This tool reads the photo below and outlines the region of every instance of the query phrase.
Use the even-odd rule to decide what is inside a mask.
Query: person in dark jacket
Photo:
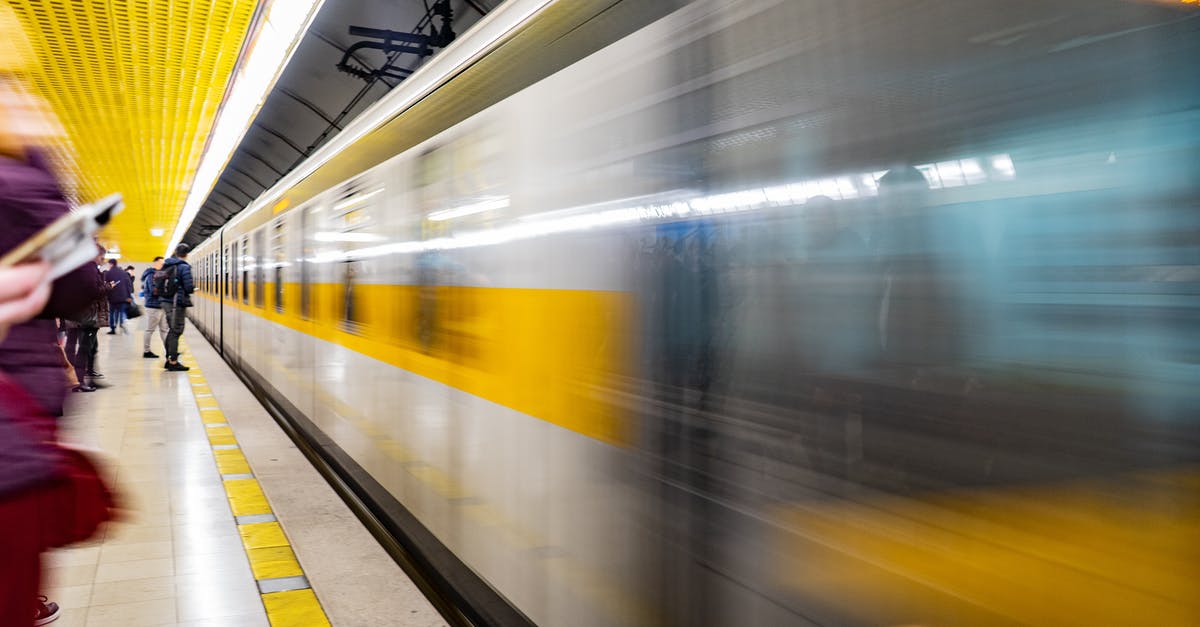
[[[186,318],[186,308],[192,306],[191,295],[195,290],[190,265],[186,260],[190,247],[184,243],[179,243],[173,256],[165,261],[163,267],[168,274],[168,280],[175,284],[173,297],[160,294],[160,301],[170,329],[165,342],[167,361],[164,368],[170,371],[188,371],[188,367],[178,362],[178,341],[184,330]]]
[[[109,259],[109,269],[105,272],[104,279],[109,285],[108,301],[109,305],[109,314],[108,323],[110,328],[109,335],[115,335],[118,327],[127,333],[124,325],[127,306],[132,301],[133,291],[132,281],[126,271],[118,266],[115,259]]]
[[[155,329],[159,331],[165,349],[169,328],[154,281],[154,274],[163,268],[164,258],[160,256],[154,259],[153,265],[144,272],[141,277],[141,282],[147,321],[144,336],[144,358],[158,358],[156,354],[151,351],[151,339]]]
[[[108,318],[108,303],[107,292],[110,286],[104,279],[103,274],[96,270],[94,278],[94,282],[100,292],[92,304],[77,314],[72,321],[72,326],[76,327],[76,336],[77,340],[74,344],[75,351],[68,350],[67,354],[75,371],[79,385],[72,389],[76,392],[91,392],[99,388],[108,386],[97,381],[104,376],[96,371],[98,348],[98,332],[100,327]],[[97,257],[97,265],[103,263],[103,251]]]

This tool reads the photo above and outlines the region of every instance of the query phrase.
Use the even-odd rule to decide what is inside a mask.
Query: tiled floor
[[[161,361],[141,358],[141,334],[109,336],[101,332],[100,368],[109,387],[90,394],[75,394],[63,423],[65,439],[98,450],[107,463],[105,471],[120,492],[127,515],[88,544],[53,552],[46,557],[45,592],[65,609],[56,627],[103,626],[215,625],[237,627],[269,624],[239,536],[186,373],[164,372]],[[199,334],[189,330],[190,347],[291,543],[332,625],[440,625],[443,621],[406,576],[388,557]],[[338,551],[329,551],[328,539],[337,537]],[[153,350],[163,353],[155,336]]]

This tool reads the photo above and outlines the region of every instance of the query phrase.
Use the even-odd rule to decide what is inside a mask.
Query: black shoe
[[[97,388],[90,385],[84,384],[80,384],[71,389],[74,392],[93,392],[97,390]]]
[[[116,333],[114,330],[111,330],[105,334],[109,335],[116,335]]]
[[[89,371],[87,374],[88,377],[93,378],[104,378],[104,375],[100,373],[93,371]]]
[[[111,385],[106,383],[101,382],[96,380],[89,381],[89,386],[95,389],[101,389],[111,387]]]
[[[45,625],[56,620],[59,616],[60,609],[57,603],[49,601],[46,596],[38,596],[36,600],[37,605],[35,606],[34,625],[39,626]]]
[[[157,355],[150,351],[146,351],[142,354],[144,358],[158,358],[158,355]]]
[[[165,368],[166,370],[171,371],[187,371],[191,369],[189,367],[179,363],[168,363]]]

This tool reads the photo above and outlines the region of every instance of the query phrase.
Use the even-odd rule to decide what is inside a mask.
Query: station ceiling
[[[124,259],[147,260],[164,251],[181,210],[207,138],[258,5],[258,0],[113,0],[102,2],[64,2],[53,0],[6,0],[18,17],[37,61],[28,69],[31,86],[47,100],[64,126],[74,163],[69,169],[77,198],[84,203],[117,191],[124,193],[127,208],[101,235],[104,245],[119,248]]]
[[[338,68],[340,61],[365,74],[383,68],[389,57],[384,52],[369,48],[360,49],[346,59],[346,51],[359,41],[381,41],[350,34],[350,26],[429,35],[430,16],[436,0],[326,0],[284,71],[184,237],[183,241],[193,245],[202,241],[312,153],[358,115],[401,82],[401,78],[356,76]],[[452,31],[460,35],[502,0],[450,0]],[[401,76],[431,58],[409,54],[394,55],[389,73]],[[440,29],[443,23],[441,16],[433,16],[433,27]],[[434,45],[429,51],[435,55],[441,48]]]
[[[165,251],[185,202],[209,134],[248,35],[267,0],[109,0],[102,2],[62,2],[58,0],[4,0],[13,8],[38,60],[28,73],[32,87],[46,99],[63,124],[73,159],[66,184],[81,203],[118,191],[124,194],[127,208],[101,233],[101,242],[130,261],[146,261]],[[349,34],[349,26],[428,34],[432,0],[326,0],[183,239],[197,244],[282,177],[341,128],[402,80],[395,77],[361,75],[383,67],[389,58],[379,50],[364,48],[351,55],[346,64],[360,71],[358,76],[338,69],[347,49],[366,38]],[[453,32],[460,34],[503,0],[450,0]],[[392,75],[403,75],[429,58],[401,53],[391,58]]]

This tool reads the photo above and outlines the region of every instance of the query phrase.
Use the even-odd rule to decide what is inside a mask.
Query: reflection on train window
[[[224,294],[227,299],[232,297],[231,289],[232,279],[231,275],[232,271],[233,258],[231,255],[231,247],[226,247],[225,252],[224,265],[223,269],[225,276]]]
[[[342,316],[343,324],[347,331],[357,334],[360,330],[362,322],[361,315],[362,304],[358,302],[360,295],[358,283],[361,279],[362,269],[362,261],[351,260],[343,263],[342,268],[343,287],[342,292]]]
[[[254,264],[254,306],[260,308],[264,307],[265,293],[265,265],[267,262],[264,243],[265,231],[262,228],[254,233],[254,254],[253,258]]]

